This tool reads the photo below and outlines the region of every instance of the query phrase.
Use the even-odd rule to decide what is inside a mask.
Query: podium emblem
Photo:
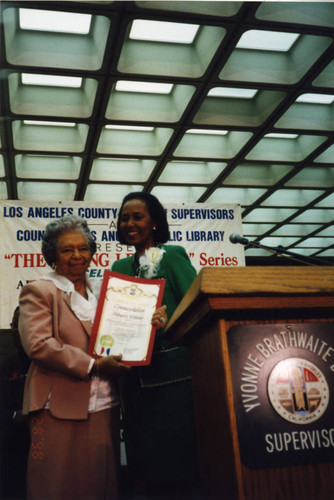
[[[284,419],[295,424],[308,424],[317,420],[325,413],[329,400],[329,388],[325,377],[321,370],[314,364],[308,360],[297,358],[288,358],[278,363],[274,368],[268,378],[268,395],[271,403],[276,412]]]

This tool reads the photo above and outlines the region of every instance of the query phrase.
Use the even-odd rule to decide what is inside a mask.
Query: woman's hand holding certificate
[[[122,355],[115,356],[111,355],[106,357],[100,358],[95,360],[93,367],[90,373],[90,377],[95,375],[103,378],[109,378],[121,375],[124,372],[130,369],[130,367],[125,365],[122,361]]]

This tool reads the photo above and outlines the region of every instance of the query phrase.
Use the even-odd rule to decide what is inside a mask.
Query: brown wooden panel
[[[315,267],[291,267],[287,268],[271,267],[260,267],[216,268],[204,268],[199,274],[199,278],[196,289],[205,294],[234,295],[249,295],[261,293],[276,294],[320,294],[333,293],[334,285],[334,267]]]
[[[222,334],[226,339],[225,328],[218,323],[212,322],[206,326],[205,334],[195,339],[191,346],[192,370],[194,393],[194,399],[202,490],[204,498],[219,499],[243,498],[242,489],[242,481],[238,448],[238,440],[235,417],[230,410],[233,406],[233,395],[229,365],[226,361],[226,347],[222,341]]]
[[[191,351],[194,395],[203,499],[208,500],[302,500],[329,500],[334,490],[334,463],[252,469],[241,464],[227,338],[227,332],[233,326],[239,325],[334,321],[334,268],[299,267],[269,268],[241,268],[235,269],[215,268],[202,270],[171,319],[166,332],[176,342],[184,341],[190,343]]]
[[[208,297],[209,306],[211,310],[220,310],[224,316],[225,311],[231,310],[276,309],[319,309],[330,308],[334,309],[334,296],[296,296],[263,297],[256,296],[252,297],[238,297],[237,299],[234,297]],[[321,315],[324,313],[320,312],[318,313]]]
[[[242,472],[246,493],[246,500],[328,500],[332,498],[334,485],[334,464],[314,464],[310,465],[267,469],[252,470],[242,466]]]

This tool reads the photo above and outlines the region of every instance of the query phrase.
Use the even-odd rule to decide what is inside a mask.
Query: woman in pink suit
[[[118,376],[128,369],[121,361],[120,356],[111,356],[95,360],[86,354],[97,303],[96,293],[85,274],[97,247],[85,220],[71,216],[47,224],[42,244],[42,251],[47,263],[52,267],[53,271],[36,281],[24,286],[20,295],[20,318],[19,325],[21,340],[25,350],[32,361],[26,381],[23,408],[24,414],[29,414],[31,439],[27,477],[28,498],[36,500],[65,500],[70,499],[91,500],[107,498],[111,500],[118,498],[119,432],[119,409]],[[155,315],[160,317],[165,314],[163,309]]]

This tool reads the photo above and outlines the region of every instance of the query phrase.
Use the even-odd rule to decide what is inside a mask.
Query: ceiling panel
[[[120,201],[128,191],[141,190],[156,194],[162,202],[192,202],[239,203],[242,208],[244,236],[253,242],[275,247],[282,245],[291,251],[334,261],[334,2],[124,1],[52,1],[1,1],[1,50],[0,199],[47,200]],[[246,247],[246,263],[283,263],[265,249]]]

